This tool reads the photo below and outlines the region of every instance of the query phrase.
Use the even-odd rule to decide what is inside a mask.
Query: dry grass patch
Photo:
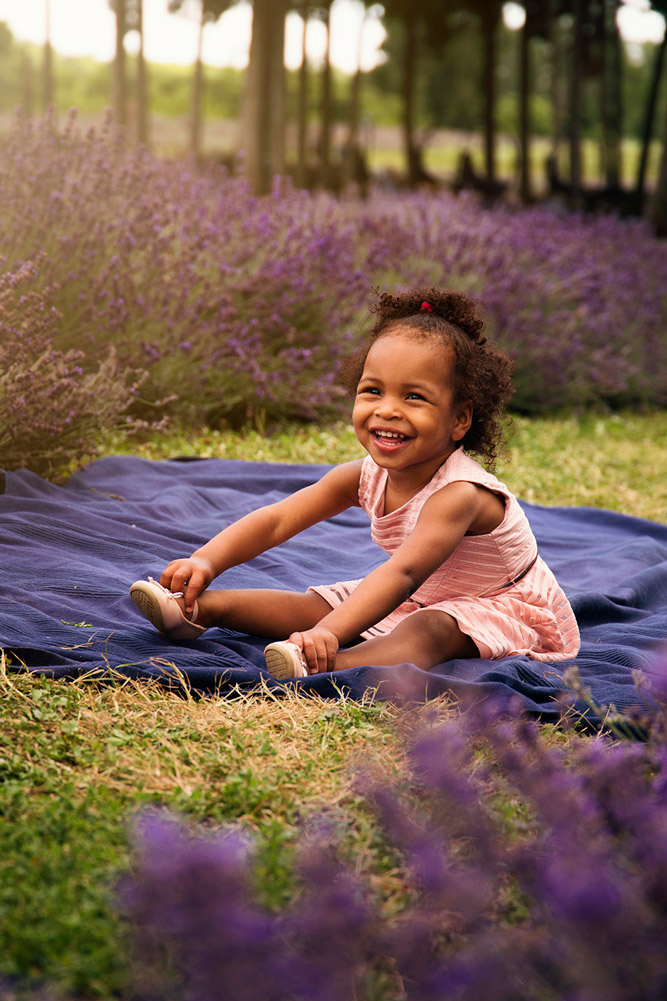
[[[115,684],[103,684],[98,681],[52,682],[35,675],[14,675],[3,671],[0,678],[4,707],[2,733],[5,748],[21,749],[23,766],[33,774],[32,796],[47,792],[66,782],[77,797],[101,786],[127,801],[174,804],[204,819],[240,822],[254,827],[276,819],[293,826],[318,811],[339,811],[354,803],[353,778],[360,766],[374,761],[401,772],[405,754],[405,729],[417,725],[423,709],[405,710],[389,703],[330,701],[288,689],[279,696],[266,689],[225,698],[194,698],[167,691],[158,682],[121,679]],[[438,702],[441,715],[457,711],[449,701]]]

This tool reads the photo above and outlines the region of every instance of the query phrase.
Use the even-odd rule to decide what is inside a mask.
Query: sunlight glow
[[[110,61],[114,56],[115,22],[107,0],[50,0],[51,44],[62,55],[89,56],[99,61]],[[150,62],[188,65],[194,62],[197,44],[197,3],[186,5],[182,13],[168,14],[168,0],[144,0],[145,56]],[[246,67],[252,22],[250,3],[242,2],[229,9],[217,22],[206,27],[204,39],[204,61],[211,66]],[[357,61],[357,40],[364,9],[360,0],[334,0],[331,15],[331,56],[333,65],[348,73],[355,72]],[[18,39],[43,45],[46,35],[46,0],[0,0],[0,21],[5,21]],[[630,43],[661,42],[666,22],[661,14],[651,9],[648,0],[625,0],[618,12],[618,23],[624,39]],[[383,59],[379,51],[386,34],[379,18],[382,8],[378,3],[370,11],[365,24],[362,52],[362,68],[367,71]],[[300,65],[302,46],[302,21],[296,13],[287,17],[286,38],[286,63],[291,69]],[[324,53],[324,26],[313,19],[308,28],[308,58],[317,67]],[[525,10],[520,3],[508,2],[503,5],[503,20],[510,29],[520,29],[525,21]],[[127,37],[128,51],[136,51],[137,40]]]

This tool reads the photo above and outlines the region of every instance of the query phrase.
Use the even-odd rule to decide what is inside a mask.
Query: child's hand
[[[194,556],[187,558],[182,558],[171,561],[162,573],[160,583],[173,592],[181,591],[184,595],[186,613],[191,613],[194,607],[195,602],[200,593],[207,588],[215,576],[214,568],[210,562],[204,558]]]
[[[296,632],[290,635],[289,641],[299,646],[303,653],[311,674],[335,670],[336,655],[339,647],[339,640],[332,631],[320,625],[316,625],[313,629],[301,632]]]

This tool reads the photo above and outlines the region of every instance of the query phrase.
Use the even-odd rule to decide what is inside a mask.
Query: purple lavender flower
[[[134,921],[136,953],[140,986],[145,977],[156,997],[172,981],[180,996],[210,1001],[222,997],[235,1001],[261,997],[269,1001],[283,997],[282,958],[276,923],[270,914],[252,902],[249,884],[248,843],[236,833],[230,831],[215,839],[190,838],[176,820],[150,814],[140,822],[137,833],[139,841],[138,875],[126,889],[124,902]],[[155,982],[156,973],[167,979],[161,985]]]
[[[237,831],[206,842],[189,837],[174,821],[151,818],[142,827],[137,870],[126,897],[152,983],[169,982],[172,997],[196,1000],[217,996],[239,998],[288,997],[327,1001],[371,995],[379,971],[392,970],[403,997],[425,1001],[491,1001],[593,999],[656,1001],[664,996],[667,974],[664,943],[667,932],[667,807],[663,718],[644,744],[620,744],[607,738],[563,744],[546,741],[536,726],[506,707],[489,711],[488,707],[472,707],[458,719],[427,727],[411,746],[411,779],[401,790],[385,779],[363,777],[360,785],[375,806],[389,850],[404,858],[407,882],[403,910],[387,920],[374,897],[340,860],[335,848],[335,830],[320,828],[317,849],[306,838],[296,853],[301,890],[282,914],[269,913],[254,901],[251,886],[252,853]],[[514,804],[518,814],[509,828],[497,804]]]

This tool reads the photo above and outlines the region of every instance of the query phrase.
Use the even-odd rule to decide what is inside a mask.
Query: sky
[[[50,7],[51,43],[63,55],[91,56],[100,61],[111,60],[114,49],[114,18],[106,0],[0,0],[0,21],[6,21],[16,38],[42,44],[46,34],[46,8]],[[168,0],[144,0],[144,53],[149,61],[158,63],[191,64],[195,59],[197,40],[196,10],[199,5],[193,0],[189,13],[168,14]],[[230,65],[242,68],[246,65],[251,28],[251,10],[248,4],[242,3],[229,10],[216,24],[207,26],[204,39],[204,61],[211,66]],[[358,43],[363,7],[359,0],[334,0],[331,18],[331,45],[332,63],[348,73],[356,69]],[[622,34],[628,42],[661,41],[665,24],[661,15],[651,10],[648,0],[626,0],[618,16]],[[362,51],[362,68],[370,69],[376,62],[384,31],[378,19],[371,17],[365,24]],[[298,15],[290,15],[287,22],[286,63],[293,69],[301,63],[302,23]],[[308,32],[308,50],[310,58],[316,62],[322,58],[325,37],[323,25],[311,22]],[[520,27],[523,11],[516,3],[506,3],[505,20],[512,27]],[[130,51],[136,46],[136,40],[128,35],[127,46]]]
[[[51,44],[62,55],[90,56],[102,62],[113,58],[115,42],[115,20],[106,0],[50,0]],[[151,62],[189,65],[195,60],[197,43],[197,2],[186,4],[184,13],[172,14],[168,12],[168,0],[144,0],[144,55]],[[211,66],[230,65],[243,68],[247,63],[252,17],[250,6],[246,2],[234,6],[215,23],[206,26],[204,38],[204,61]],[[332,63],[347,72],[356,70],[357,44],[363,9],[358,0],[334,0],[331,19]],[[0,21],[5,20],[16,38],[41,44],[45,41],[47,0],[0,0]],[[378,59],[376,55],[384,37],[384,30],[377,18],[369,18],[364,31],[363,69],[370,69]],[[300,65],[302,46],[302,21],[296,14],[287,18],[286,62],[292,69]],[[312,21],[307,32],[309,56],[316,61],[322,57],[325,40],[324,25]],[[127,48],[131,51],[137,39],[127,38]]]

